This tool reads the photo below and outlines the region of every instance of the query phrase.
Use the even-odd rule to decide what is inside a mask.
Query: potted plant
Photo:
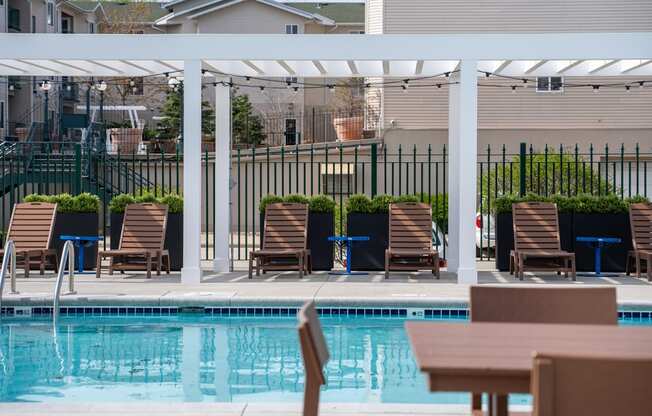
[[[100,198],[89,193],[83,193],[73,197],[66,193],[50,196],[33,194],[25,197],[23,202],[48,202],[57,204],[57,214],[52,239],[52,245],[57,251],[58,256],[60,257],[65,243],[59,236],[64,235],[91,236],[97,236],[99,229],[99,218]],[[95,268],[98,247],[95,243],[91,248],[86,248],[84,260],[84,269],[90,269]]]
[[[364,100],[364,96],[356,93],[358,87],[355,80],[339,82],[335,89],[335,107],[336,113],[333,118],[333,124],[338,140],[342,141],[349,140],[359,140],[363,138],[364,122],[364,116],[362,111],[362,107]]]
[[[133,128],[126,122],[124,123],[114,123],[110,125],[107,130],[108,135],[111,145],[111,151],[114,152],[124,154],[136,153],[143,137],[143,128]]]

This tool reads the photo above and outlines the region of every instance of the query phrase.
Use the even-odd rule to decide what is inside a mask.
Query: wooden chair
[[[432,274],[439,278],[440,276],[438,252],[432,246],[432,214],[431,207],[426,203],[398,203],[390,204],[389,211],[389,246],[385,252],[385,278],[389,279],[389,272],[394,270],[415,271],[426,269],[432,270]]]
[[[540,288],[524,287],[471,286],[470,291],[470,320],[474,322],[550,323],[562,324],[617,325],[617,308],[616,289],[612,287],[602,287],[584,288],[578,287],[558,288],[550,287]],[[472,411],[476,413],[480,412],[481,406],[481,393],[473,392],[472,397]],[[498,406],[507,406],[506,396],[498,396],[494,398],[490,394],[490,406],[494,405],[493,401],[499,401]]]
[[[49,263],[56,271],[58,263],[56,249],[50,248],[56,217],[57,204],[41,202],[16,203],[11,217],[6,241],[13,240],[15,245],[17,266],[23,265],[25,277],[29,277],[30,268],[38,265],[41,275],[44,275],[45,266]],[[0,255],[4,255],[4,250],[0,250]]]
[[[305,370],[305,380],[304,395],[303,416],[317,416],[319,407],[320,387],[326,384],[326,379],[322,370],[330,358],[328,350],[315,307],[313,302],[307,302],[300,310],[298,316],[299,321],[298,330]]]
[[[652,281],[652,203],[637,203],[630,205],[629,213],[633,247],[633,250],[628,252],[626,268],[626,275],[630,274],[631,263],[634,263],[637,277],[641,277],[642,263],[645,262],[648,281]]]
[[[260,276],[261,268],[264,274],[267,270],[298,270],[300,278],[312,272],[310,252],[307,247],[308,209],[307,204],[293,203],[275,203],[267,206],[265,210],[262,250],[251,251],[249,255],[249,278],[251,279],[255,260],[256,275]]]
[[[109,274],[113,275],[113,270],[147,270],[147,278],[151,278],[152,261],[156,262],[157,275],[160,275],[163,259],[166,259],[166,272],[170,273],[170,259],[168,250],[163,249],[166,231],[168,212],[168,206],[151,203],[128,204],[125,210],[119,246],[117,250],[98,251],[96,277],[99,278],[101,273],[101,259],[110,257]]]
[[[610,357],[585,355],[575,356],[536,354],[533,361],[533,371],[531,381],[531,392],[533,396],[533,416],[575,416],[580,415],[603,416],[625,415],[630,416],[652,416],[652,382],[652,360],[632,357]]]
[[[523,281],[525,270],[552,271],[563,272],[566,278],[571,273],[573,280],[576,280],[576,269],[575,254],[561,249],[558,215],[556,204],[543,202],[523,202],[512,204],[514,239],[514,249],[510,254],[510,269]]]

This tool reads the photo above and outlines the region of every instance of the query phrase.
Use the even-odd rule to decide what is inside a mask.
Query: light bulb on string
[[[639,84],[639,89],[643,89],[644,87],[645,82],[644,81],[640,81]]]
[[[403,93],[407,93],[408,92],[408,88],[407,85],[403,85],[401,86],[402,90]]]
[[[598,93],[599,91],[600,86],[598,85],[594,85],[592,86],[593,90],[593,93]]]
[[[631,89],[629,85],[626,85],[625,88],[627,93],[630,93],[631,91]]]
[[[328,89],[330,93],[334,93],[335,89],[334,85],[330,84],[328,85]]]
[[[528,80],[526,79],[521,80],[523,81],[523,88],[527,88],[528,86]]]
[[[512,85],[511,88],[511,92],[512,94],[516,93],[516,91],[517,87],[514,85]]]

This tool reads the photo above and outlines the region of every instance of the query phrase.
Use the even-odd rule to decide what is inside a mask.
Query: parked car
[[[477,213],[475,221],[476,233],[476,245],[478,249],[488,249],[486,248],[495,249],[495,218],[488,214]]]

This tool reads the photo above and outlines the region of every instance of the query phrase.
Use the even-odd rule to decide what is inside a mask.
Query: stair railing
[[[59,313],[59,305],[61,293],[61,289],[65,273],[66,260],[68,263],[69,285],[69,291],[65,294],[75,294],[74,285],[74,245],[72,241],[67,241],[64,245],[58,270],[53,302],[53,319],[56,320]]]
[[[2,262],[2,268],[0,271],[0,310],[2,306],[2,296],[4,289],[4,284],[7,271],[10,270],[11,276],[11,284],[10,289],[12,294],[17,294],[16,285],[16,254],[15,245],[12,239],[6,242],[4,254]]]

